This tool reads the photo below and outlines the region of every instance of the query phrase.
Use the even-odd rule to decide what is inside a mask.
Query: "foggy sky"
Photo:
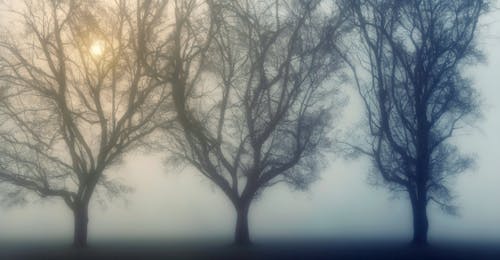
[[[398,200],[383,187],[374,187],[367,184],[367,172],[370,167],[366,158],[347,162],[330,154],[328,166],[321,172],[321,179],[314,183],[307,192],[294,191],[283,185],[267,189],[258,200],[252,204],[249,217],[251,237],[255,242],[275,238],[289,238],[376,239],[380,237],[410,241],[412,233],[410,204],[403,193]],[[227,199],[214,185],[190,168],[180,170],[164,165],[162,161],[163,155],[133,153],[127,156],[124,164],[111,170],[110,174],[134,188],[134,192],[100,205],[96,195],[91,202],[89,217],[89,241],[125,239],[162,239],[175,240],[213,238],[231,242],[235,216],[234,210]],[[451,239],[467,241],[474,240],[500,241],[500,101],[500,11],[494,11],[484,18],[478,39],[487,59],[487,63],[478,65],[468,71],[483,100],[483,118],[478,121],[475,126],[458,132],[454,139],[463,152],[475,154],[476,167],[459,176],[453,184],[457,203],[460,208],[458,217],[443,214],[434,204],[429,207],[429,242]],[[73,223],[72,213],[61,200],[39,200],[22,206],[11,208],[0,208],[0,241],[25,241],[52,239],[71,242]],[[359,100],[352,95],[343,120],[354,121],[361,115]]]

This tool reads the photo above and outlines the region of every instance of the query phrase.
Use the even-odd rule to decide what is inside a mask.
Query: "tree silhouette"
[[[475,64],[480,56],[475,43],[478,20],[487,8],[487,2],[480,0],[454,1],[436,0],[402,1],[383,0],[379,1],[366,0],[346,1],[346,14],[351,18],[361,43],[348,59],[355,76],[356,84],[365,107],[368,136],[368,143],[354,142],[350,144],[351,151],[360,152],[370,157],[378,174],[391,190],[407,192],[411,201],[413,216],[413,244],[427,244],[428,221],[427,216],[427,206],[430,201],[434,202],[450,213],[456,209],[450,204],[452,197],[449,188],[450,178],[468,168],[472,161],[469,157],[460,154],[450,140],[457,129],[471,122],[477,115],[478,108],[477,95],[470,82],[464,76],[463,70],[466,65]]]
[[[175,28],[169,32],[174,35],[172,42],[150,41],[148,58],[152,75],[170,84],[176,111],[178,124],[167,132],[167,143],[175,158],[186,161],[218,187],[230,200],[236,211],[235,244],[250,244],[248,214],[251,202],[267,188],[279,183],[286,183],[297,189],[304,189],[316,178],[321,162],[321,150],[329,146],[327,134],[330,129],[332,106],[340,103],[323,83],[338,69],[341,59],[326,48],[322,26],[325,22],[325,15],[318,6],[320,1],[274,1],[270,2],[236,1],[174,1],[176,16]],[[329,33],[335,34],[333,26]]]
[[[160,126],[157,112],[169,94],[161,84],[145,77],[143,65],[137,57],[141,57],[138,38],[148,25],[137,21],[144,17],[151,17],[157,12],[162,12],[162,6],[155,6],[146,12],[140,6],[132,7],[122,0],[110,5],[81,1],[26,1],[23,9],[12,9],[12,21],[22,24],[14,30],[4,27],[0,40],[0,80],[1,84],[0,107],[0,182],[11,185],[4,189],[13,200],[27,194],[34,193],[45,198],[55,197],[63,199],[74,214],[74,247],[85,247],[87,242],[88,205],[97,187],[113,194],[123,191],[126,187],[106,176],[106,169],[118,161],[124,153],[143,144],[144,139]]]

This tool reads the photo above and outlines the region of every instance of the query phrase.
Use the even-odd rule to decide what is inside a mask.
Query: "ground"
[[[422,248],[413,247],[403,243],[341,243],[333,241],[282,242],[278,241],[242,247],[231,245],[215,245],[211,243],[200,244],[163,242],[156,241],[148,242],[142,241],[140,242],[114,243],[95,243],[84,249],[74,249],[69,246],[54,245],[35,243],[28,245],[3,245],[0,255],[0,259],[427,259],[500,259],[500,245],[473,245],[469,243],[432,245]]]

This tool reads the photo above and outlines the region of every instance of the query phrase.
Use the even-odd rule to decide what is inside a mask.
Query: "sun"
[[[97,58],[98,57],[102,56],[104,53],[105,45],[103,41],[101,40],[95,40],[90,47],[90,53],[92,56]]]

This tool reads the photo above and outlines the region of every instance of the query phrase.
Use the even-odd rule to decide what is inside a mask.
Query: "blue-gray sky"
[[[266,191],[261,198],[252,205],[250,216],[251,235],[254,240],[273,238],[362,238],[375,239],[379,237],[406,240],[411,238],[411,221],[410,206],[404,195],[396,199],[382,187],[374,187],[367,184],[368,161],[363,159],[348,162],[331,156],[327,169],[322,170],[321,179],[314,183],[307,192],[295,192],[284,186],[277,186]],[[101,205],[94,198],[90,211],[89,233],[90,243],[103,239],[127,238],[136,239],[195,239],[212,237],[231,241],[234,222],[234,209],[218,189],[191,169],[179,170],[164,166],[160,155],[144,155],[136,153],[127,156],[124,164],[113,169],[112,175],[120,178],[136,190],[121,199],[116,199]],[[435,207],[430,207],[430,240],[439,241],[447,239],[500,241],[500,105],[500,11],[494,11],[483,19],[479,41],[488,61],[468,70],[484,101],[482,119],[478,121],[475,128],[466,129],[454,137],[462,151],[475,154],[477,159],[475,168],[459,176],[455,183],[456,201],[460,208],[460,215],[456,217],[447,215]],[[45,239],[71,240],[73,225],[72,214],[60,200],[39,200],[21,207],[0,209],[0,240],[10,240],[23,241]],[[361,113],[357,98],[353,96],[345,114],[349,120],[354,120]]]

